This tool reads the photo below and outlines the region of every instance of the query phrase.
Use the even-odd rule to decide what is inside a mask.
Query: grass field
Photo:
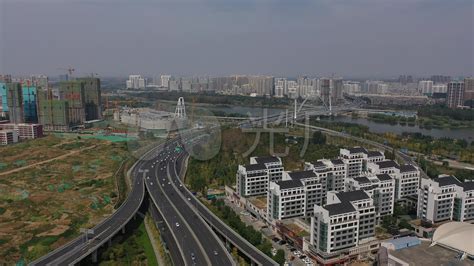
[[[79,229],[83,227],[91,227],[113,212],[114,205],[118,200],[118,193],[114,174],[124,160],[129,157],[127,144],[93,139],[62,138],[54,136],[48,136],[41,139],[33,140],[0,148],[0,222],[0,264],[10,265],[22,259],[28,262],[67,242],[79,233]],[[69,153],[72,154],[43,164],[33,165]],[[20,171],[2,175],[2,174],[18,167],[27,167]],[[95,147],[91,149],[82,151],[83,147]]]

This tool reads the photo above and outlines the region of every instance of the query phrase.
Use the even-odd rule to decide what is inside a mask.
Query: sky
[[[129,74],[152,76],[161,74],[192,75],[264,74],[289,77],[299,75],[322,76],[335,75],[345,77],[397,77],[402,74],[425,76],[436,74],[469,76],[474,74],[474,1],[470,0],[285,0],[22,0],[0,0],[0,73],[18,75],[40,74],[55,75],[65,73],[66,68],[73,67],[77,76],[95,73],[104,76],[125,76]]]

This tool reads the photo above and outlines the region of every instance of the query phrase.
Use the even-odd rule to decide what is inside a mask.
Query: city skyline
[[[162,1],[155,3],[148,1],[133,3],[122,1],[118,4],[107,0],[91,1],[66,1],[54,0],[37,3],[26,1],[15,2],[6,0],[0,3],[1,22],[0,31],[0,72],[21,75],[32,73],[56,75],[66,72],[62,68],[75,67],[77,76],[95,72],[103,76],[125,76],[132,73],[140,73],[149,77],[163,72],[175,75],[228,75],[238,73],[251,73],[278,76],[297,76],[301,74],[328,76],[332,75],[356,77],[396,77],[401,74],[411,74],[417,76],[428,76],[433,74],[473,76],[473,51],[472,2],[468,1],[396,1],[345,3],[337,3],[322,1],[294,1],[287,3],[280,1],[228,1],[224,3],[213,1],[194,2],[190,1]]]

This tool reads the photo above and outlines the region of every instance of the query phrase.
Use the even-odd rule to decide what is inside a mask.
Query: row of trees
[[[423,117],[430,117],[443,116],[448,117],[455,120],[464,121],[474,121],[474,110],[464,109],[452,109],[445,106],[439,105],[435,105],[431,106],[423,106],[423,108],[419,108],[417,112],[418,116]]]
[[[278,264],[283,265],[285,261],[285,254],[283,250],[277,250],[276,256],[272,256],[271,249],[272,251],[272,246],[271,242],[262,236],[261,232],[257,231],[251,225],[247,225],[240,219],[239,215],[232,210],[229,206],[225,205],[224,201],[219,199],[220,200],[213,199],[211,202],[217,215],[233,229],[250,243],[255,246],[264,253],[275,260]]]

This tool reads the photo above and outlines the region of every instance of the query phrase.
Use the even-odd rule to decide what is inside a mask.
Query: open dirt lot
[[[128,155],[126,144],[90,139],[67,139],[51,136],[41,139],[29,141],[15,145],[0,147],[0,265],[6,264],[10,265],[22,260],[27,262],[40,256],[71,239],[78,234],[80,228],[92,226],[113,212],[114,205],[118,199],[116,183],[114,174]],[[18,172],[13,170],[21,168]]]

